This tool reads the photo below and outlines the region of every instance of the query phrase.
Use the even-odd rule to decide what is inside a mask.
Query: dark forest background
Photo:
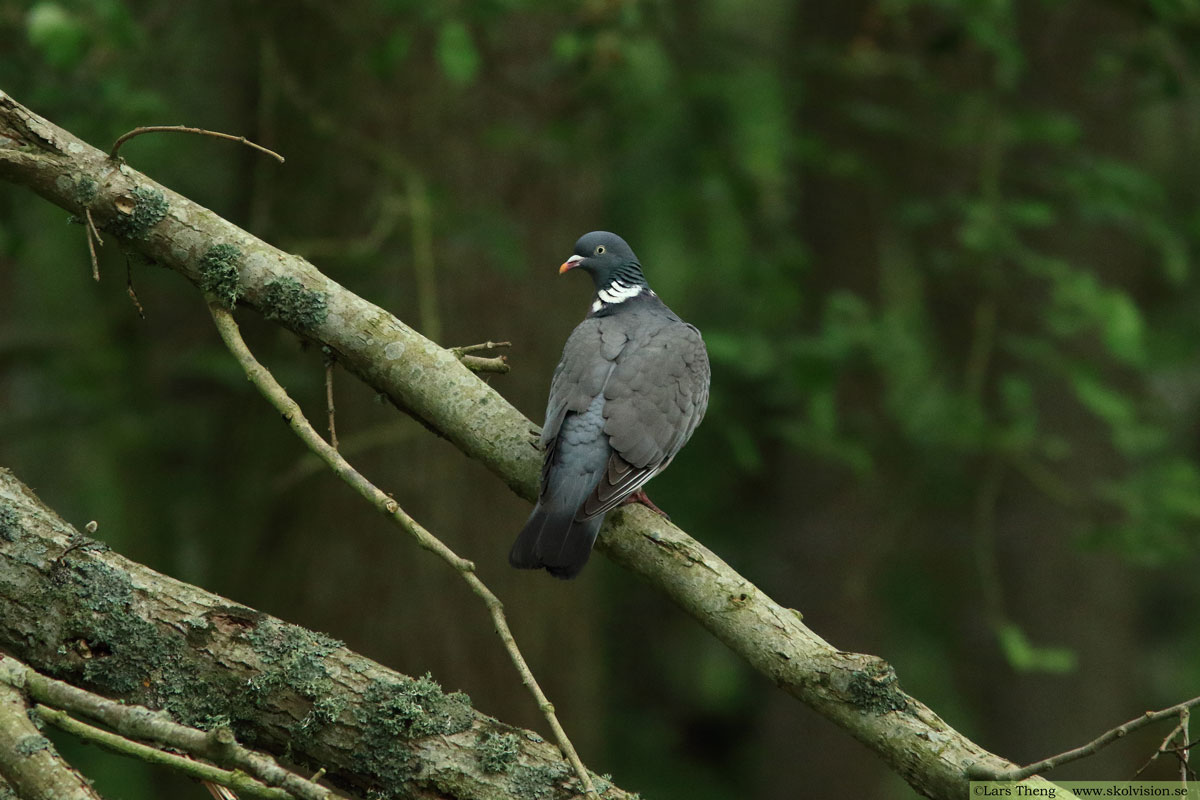
[[[512,372],[491,382],[537,423],[559,348],[590,302],[588,281],[555,273],[580,233],[608,228],[629,239],[659,295],[704,332],[714,367],[709,417],[650,495],[679,523],[840,648],[875,653],[895,664],[903,686],[984,747],[1023,763],[1072,747],[1137,714],[1194,696],[1200,683],[1200,203],[1200,5],[1190,0],[866,0],[258,1],[0,0],[0,89],[101,148],[138,124],[187,124],[245,135],[287,156],[286,166],[240,146],[184,135],[140,136],[121,150],[132,165],[320,269],[446,346],[510,339]],[[172,273],[134,259],[129,268],[146,319],[125,295],[127,260],[110,238],[93,283],[83,229],[28,191],[0,185],[0,461],[79,527],[96,519],[99,539],[154,568],[336,637],[390,666],[469,692],[478,708],[513,723],[542,728],[476,598],[308,457],[222,349],[198,293]],[[911,797],[912,791],[846,735],[772,687],[661,597],[599,557],[571,584],[508,569],[505,555],[529,508],[485,471],[342,373],[335,384],[342,452],[468,559],[507,603],[516,634],[587,764],[651,798]],[[249,342],[316,420],[324,414],[322,354],[244,313]],[[205,797],[202,787],[65,743],[69,755],[111,798]],[[1129,779],[1167,733],[1156,727],[1054,775],[1080,779]],[[1144,775],[1166,779],[1177,773],[1163,758]]]

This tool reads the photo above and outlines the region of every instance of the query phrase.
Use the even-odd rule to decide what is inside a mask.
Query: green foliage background
[[[1194,696],[1200,683],[1197,548],[1200,525],[1200,278],[1195,267],[1200,236],[1200,5],[1188,0],[537,1],[168,2],[164,0],[0,1],[0,89],[101,148],[135,125],[183,123],[246,135],[287,155],[286,167],[235,145],[177,136],[139,137],[122,151],[131,164],[294,253],[448,346],[511,338],[514,371],[494,384],[537,421],[560,345],[587,305],[587,289],[553,273],[580,233],[602,227],[624,234],[659,294],[704,332],[715,370],[710,417],[652,494],[679,522],[840,647],[877,653],[895,663],[904,686],[985,747],[1023,762],[1061,751],[1145,710]],[[135,261],[127,267],[147,315],[141,320],[125,295],[126,260],[110,239],[93,284],[82,230],[26,191],[0,186],[0,460],[79,526],[97,519],[100,539],[164,571],[338,637],[392,666],[467,690],[481,709],[533,728],[541,725],[471,596],[316,468],[252,392],[218,345],[196,293],[168,272]],[[511,608],[517,633],[588,764],[653,798],[906,797],[912,792],[842,734],[775,690],[653,594],[599,559],[572,585],[507,570],[505,554],[528,509],[475,466],[344,376],[338,381],[339,435],[356,462],[479,567]],[[315,418],[323,414],[322,357],[244,314],[253,345]],[[201,788],[63,744],[112,798],[202,795]],[[1128,779],[1166,732],[1152,730],[1062,774],[1064,778]]]

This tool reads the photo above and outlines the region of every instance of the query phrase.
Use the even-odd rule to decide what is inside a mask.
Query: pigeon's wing
[[[624,322],[629,343],[617,356],[614,369],[605,386],[605,431],[613,451],[599,483],[579,511],[579,518],[588,518],[610,510],[664,469],[687,441],[701,420],[707,407],[710,373],[706,350],[698,329],[681,321],[664,308],[661,315],[629,315]]]
[[[588,317],[576,327],[564,346],[563,354],[553,374],[541,440],[542,446],[549,446],[558,435],[564,418],[568,412],[582,413],[588,409],[593,399],[603,391],[611,375],[618,356],[627,344],[623,330],[602,330],[601,319]]]
[[[545,568],[555,577],[570,578],[578,574],[589,558],[602,518],[578,518],[579,509],[601,481],[611,452],[604,426],[605,390],[628,339],[620,328],[592,318],[582,322],[570,336],[552,380],[542,440],[545,450],[538,503],[510,552],[510,564],[522,568]]]
[[[603,393],[615,369],[617,358],[628,343],[624,332],[610,326],[606,331],[598,318],[588,318],[578,325],[565,343],[562,357],[553,374],[541,440],[546,456],[543,463],[542,488],[546,487],[547,472],[554,461],[554,454],[564,419],[569,413],[582,414],[592,407],[593,401]]]

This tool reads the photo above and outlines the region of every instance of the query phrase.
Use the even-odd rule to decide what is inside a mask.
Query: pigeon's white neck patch
[[[619,304],[639,295],[644,291],[651,295],[655,294],[647,287],[626,284],[618,279],[613,281],[610,285],[597,293],[597,298],[592,305],[592,312],[598,311],[605,306]]]

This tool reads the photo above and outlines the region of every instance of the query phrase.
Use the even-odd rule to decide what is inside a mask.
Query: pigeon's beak
[[[576,267],[583,260],[583,256],[576,254],[568,258],[559,268],[559,274],[562,274]]]

